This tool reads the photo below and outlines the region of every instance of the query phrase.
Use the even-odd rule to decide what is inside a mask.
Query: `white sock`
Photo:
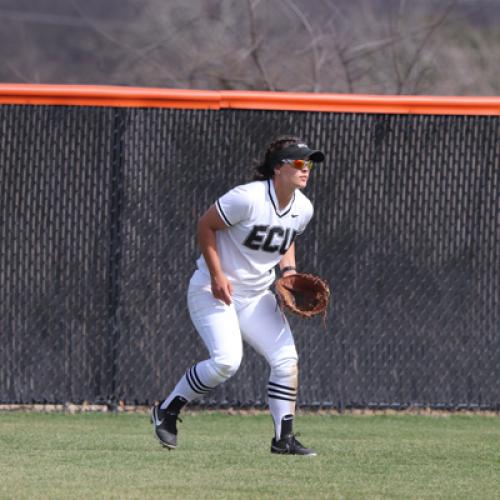
[[[279,384],[270,380],[268,384],[268,398],[270,411],[274,422],[276,439],[281,439],[282,418],[286,416],[291,416],[292,420],[295,413],[296,395],[297,392],[295,388],[283,384]]]
[[[220,382],[220,376],[214,374],[209,359],[196,364],[187,370],[168,397],[164,400],[160,407],[162,410],[166,409],[172,400],[177,396],[182,396],[188,402],[206,395]]]

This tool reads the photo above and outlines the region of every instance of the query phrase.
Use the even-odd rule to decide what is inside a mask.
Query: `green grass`
[[[52,414],[0,412],[0,498],[139,498],[243,498],[414,499],[427,498],[500,499],[500,419],[496,417],[455,415],[447,417],[411,416],[299,415],[296,426],[302,434],[301,441],[318,450],[318,457],[275,456],[269,453],[272,425],[269,415],[248,416],[207,413],[187,414],[180,426],[180,448],[169,453],[154,440],[148,416],[135,414]]]

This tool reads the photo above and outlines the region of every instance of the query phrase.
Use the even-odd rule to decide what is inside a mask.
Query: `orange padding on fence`
[[[314,111],[409,114],[468,115],[500,115],[500,97],[447,97],[425,96],[398,96],[350,94],[280,92],[256,91],[215,91],[125,87],[115,86],[64,85],[15,84],[0,84],[0,104],[16,104],[73,105],[92,106],[207,109],[249,109]]]

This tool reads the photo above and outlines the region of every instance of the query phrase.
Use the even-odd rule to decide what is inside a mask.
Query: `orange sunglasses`
[[[314,165],[313,161],[309,160],[297,159],[285,159],[281,160],[282,163],[286,163],[298,170],[303,170],[304,166],[310,170],[312,170],[314,166]]]

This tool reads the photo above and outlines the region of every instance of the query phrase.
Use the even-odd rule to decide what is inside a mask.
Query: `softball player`
[[[163,403],[152,408],[151,413],[155,434],[163,446],[173,450],[177,445],[177,422],[180,411],[189,401],[202,397],[236,373],[242,358],[242,339],[249,344],[268,361],[271,370],[267,388],[269,406],[276,429],[271,445],[271,452],[283,454],[315,455],[314,450],[304,447],[295,437],[292,429],[298,385],[297,354],[293,337],[287,320],[276,303],[275,296],[269,289],[275,278],[274,267],[279,264],[282,274],[295,273],[295,238],[304,231],[313,214],[312,204],[301,191],[306,186],[313,164],[324,161],[324,153],[310,148],[297,137],[282,137],[268,146],[263,162],[257,167],[254,181],[234,188],[218,199],[199,220],[197,234],[202,254],[197,261],[197,268],[190,281],[188,291],[188,306],[191,319],[208,350],[210,357],[189,368]]]

